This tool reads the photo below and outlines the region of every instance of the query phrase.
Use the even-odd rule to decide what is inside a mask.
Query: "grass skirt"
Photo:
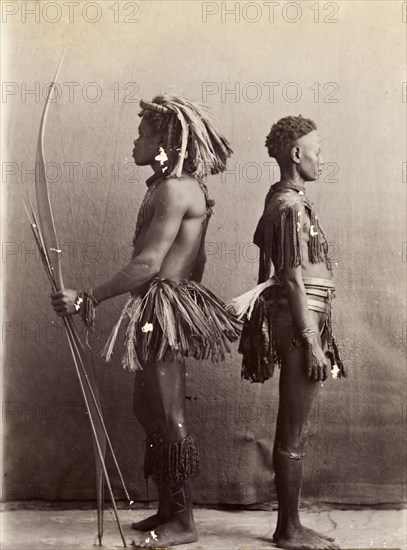
[[[201,284],[194,281],[184,281],[180,282],[164,279],[154,278],[143,296],[133,296],[126,303],[103,351],[106,361],[110,361],[120,327],[124,319],[128,320],[125,341],[125,351],[122,362],[125,369],[132,371],[142,369],[143,365],[153,360],[157,361],[169,357],[180,360],[186,357],[192,357],[199,360],[208,358],[214,362],[224,361],[226,353],[230,353],[229,343],[239,340],[241,324],[234,314],[226,310],[225,304]]]

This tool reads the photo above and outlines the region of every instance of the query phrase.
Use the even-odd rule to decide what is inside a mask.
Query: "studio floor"
[[[67,549],[94,549],[96,530],[96,510],[42,510],[12,509],[8,506],[1,512],[1,542],[0,546],[2,550],[18,550],[23,549],[44,550],[48,548]],[[358,549],[398,549],[402,550],[406,548],[406,512],[402,510],[334,510],[328,511],[303,511],[302,518],[304,525],[334,537],[343,550]],[[271,540],[277,516],[276,511],[223,511],[208,509],[196,509],[195,516],[200,538],[197,543],[178,546],[182,550],[214,549],[221,550],[242,550],[276,548]],[[122,547],[112,511],[108,509],[105,513],[105,528],[103,547],[107,549]],[[118,510],[128,546],[131,546],[132,534],[130,523],[147,517],[153,511],[144,510]]]

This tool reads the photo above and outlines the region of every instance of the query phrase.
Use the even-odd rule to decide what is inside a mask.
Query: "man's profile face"
[[[318,179],[319,175],[322,171],[324,165],[324,161],[321,153],[320,140],[317,131],[313,131],[308,134],[298,139],[296,144],[300,149],[300,161],[298,165],[298,172],[305,181],[314,181]]]
[[[142,119],[138,129],[139,137],[134,142],[133,157],[137,165],[143,166],[152,164],[159,152],[160,141],[161,137],[147,121],[144,117]]]

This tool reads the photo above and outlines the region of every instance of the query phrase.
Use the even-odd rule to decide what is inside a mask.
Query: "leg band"
[[[175,492],[171,494],[171,498],[173,506],[173,514],[179,514],[185,512],[187,508],[187,504],[184,486],[181,486],[180,489],[176,490]]]
[[[195,436],[192,434],[187,435],[184,439],[169,443],[165,442],[158,434],[155,434],[146,441],[146,445],[144,469],[144,474],[146,478],[151,476],[155,483],[170,486],[176,485],[181,482],[185,482],[197,476],[199,472],[199,454]]]
[[[305,453],[299,453],[291,452],[284,450],[281,446],[281,445],[280,441],[277,445],[276,449],[278,453],[287,458],[298,460],[302,459],[305,457]]]

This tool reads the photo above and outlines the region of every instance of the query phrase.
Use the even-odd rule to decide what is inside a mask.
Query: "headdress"
[[[209,174],[215,174],[225,171],[227,159],[233,152],[226,138],[215,129],[208,115],[203,108],[185,98],[167,94],[162,94],[155,97],[152,102],[141,100],[140,105],[142,110],[139,116],[148,118],[154,127],[162,132],[163,136],[162,146],[168,159],[168,176],[180,177],[184,167],[194,176],[201,180]]]

